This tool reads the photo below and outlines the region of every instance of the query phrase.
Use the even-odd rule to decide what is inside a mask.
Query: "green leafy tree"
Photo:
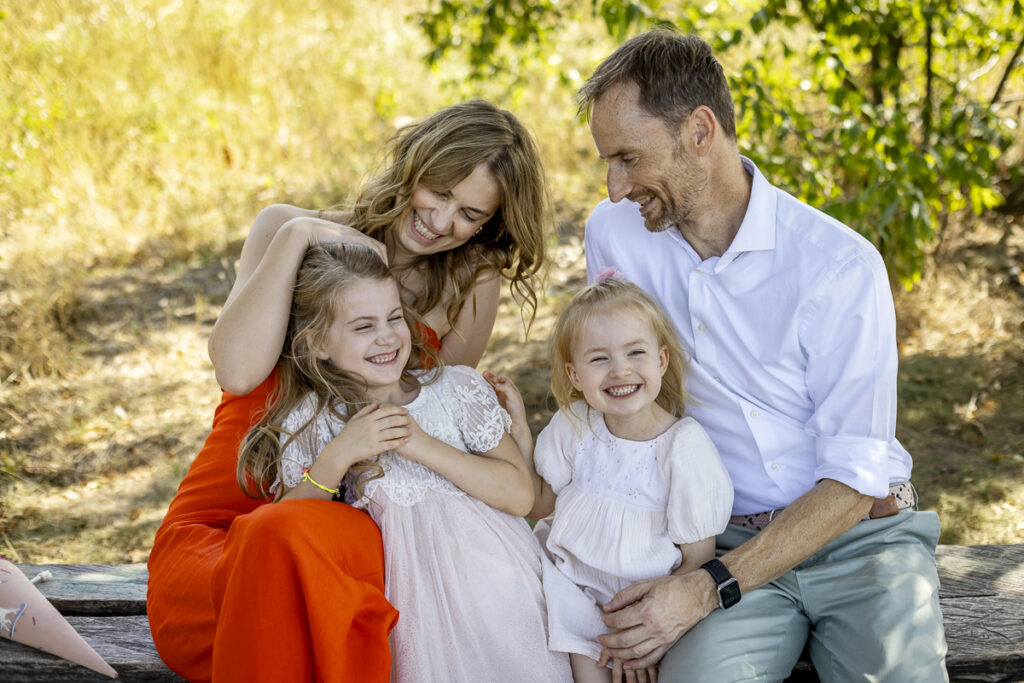
[[[440,0],[418,17],[434,48],[427,58],[433,64],[452,56],[468,59],[473,78],[505,78],[515,84],[515,73],[557,48],[562,27],[586,14],[602,22],[606,32],[620,41],[653,25],[666,24],[698,33],[711,43],[726,67],[736,103],[741,148],[779,185],[859,230],[881,250],[892,273],[909,286],[920,276],[925,249],[954,213],[967,209],[978,215],[1002,203],[998,182],[1020,183],[1020,169],[1001,161],[1018,131],[1007,96],[1019,83],[1024,18],[1020,0],[985,0],[964,4],[955,0],[771,0],[746,7],[739,3],[676,4],[649,0],[593,0],[587,9],[552,1],[508,0]]]

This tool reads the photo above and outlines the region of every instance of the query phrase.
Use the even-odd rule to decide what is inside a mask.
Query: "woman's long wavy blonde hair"
[[[615,310],[632,313],[651,326],[659,345],[668,348],[668,365],[656,403],[675,417],[682,417],[688,395],[685,389],[685,375],[686,357],[674,328],[659,304],[637,285],[624,280],[610,278],[591,285],[577,293],[559,316],[549,340],[549,354],[551,365],[551,390],[560,409],[574,416],[571,406],[576,401],[584,398],[582,393],[571,384],[565,365],[572,361],[574,351],[586,326],[595,315]]]
[[[278,478],[280,458],[286,445],[309,429],[325,410],[341,422],[370,402],[366,383],[359,375],[336,368],[329,360],[318,359],[315,350],[324,346],[337,311],[336,307],[348,286],[359,280],[394,281],[394,277],[373,249],[360,245],[340,243],[314,246],[307,250],[297,276],[284,348],[277,366],[278,380],[260,420],[249,430],[240,447],[236,479],[248,496],[269,498],[268,487]],[[412,372],[418,367],[436,367],[439,362],[435,350],[429,346],[422,333],[420,317],[403,305],[405,315],[412,337],[412,352],[402,374],[402,380],[410,384],[424,383]],[[286,418],[309,394],[316,400],[313,416],[295,431],[286,431],[282,425]],[[381,466],[373,459],[356,464],[350,469],[371,474],[360,478],[360,485],[384,475]]]
[[[550,220],[550,208],[539,151],[531,135],[513,114],[480,99],[449,106],[416,123],[401,128],[389,142],[382,169],[363,185],[352,208],[352,226],[388,245],[390,262],[395,240],[392,228],[406,211],[417,184],[433,190],[450,190],[471,174],[478,165],[485,164],[501,190],[500,208],[464,246],[423,257],[410,265],[422,275],[426,284],[420,292],[403,290],[403,299],[414,309],[425,314],[448,298],[445,308],[449,323],[453,323],[476,279],[487,270],[507,277],[513,296],[522,307],[524,319],[528,327],[536,314],[537,298],[532,281],[543,265],[545,236]]]

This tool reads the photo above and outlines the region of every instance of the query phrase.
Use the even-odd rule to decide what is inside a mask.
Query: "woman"
[[[445,363],[475,366],[480,360],[495,320],[502,276],[531,315],[537,303],[531,280],[542,264],[547,205],[542,170],[535,143],[514,116],[478,99],[447,108],[399,132],[392,141],[384,169],[363,186],[350,212],[319,212],[281,205],[268,207],[256,219],[242,251],[237,278],[211,336],[209,350],[224,397],[215,414],[211,434],[186,475],[157,535],[149,561],[148,613],[154,640],[165,663],[189,680],[387,680],[390,662],[386,636],[397,615],[383,596],[383,563],[379,533],[368,516],[345,505],[317,500],[286,501],[272,506],[242,493],[234,475],[239,441],[264,407],[273,385],[272,369],[282,349],[296,273],[307,247],[317,242],[350,241],[371,245],[389,261],[407,303],[422,315]]]

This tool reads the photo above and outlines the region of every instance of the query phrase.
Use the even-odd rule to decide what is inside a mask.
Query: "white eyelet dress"
[[[345,480],[348,502],[366,509],[380,527],[384,542],[386,597],[401,612],[390,641],[393,659],[391,680],[398,683],[420,683],[431,681],[518,683],[522,681],[571,682],[572,678],[566,654],[548,651],[542,577],[542,551],[525,520],[493,508],[462,491],[444,477],[390,450],[379,457],[386,475],[365,484],[363,500],[355,500],[356,482],[352,473]],[[405,407],[425,432],[462,451],[482,453],[495,448],[511,423],[488,383],[471,367],[445,367],[435,383],[424,385],[416,399]],[[302,470],[345,425],[336,419],[321,414],[311,432],[313,443],[304,438],[286,448],[281,467],[284,482],[290,486],[298,483]],[[285,426],[294,429],[309,419],[313,405],[305,403],[288,418]]]
[[[553,514],[537,523],[534,531],[553,562],[544,564],[544,588],[548,606],[549,646],[554,650],[582,654],[596,660],[602,651],[595,638],[608,631],[601,619],[601,605],[635,581],[667,575],[682,563],[678,546],[717,535],[725,530],[731,514],[733,492],[731,481],[709,437],[695,419],[684,417],[649,442],[620,439],[608,431],[603,415],[579,401],[571,406],[579,421],[559,410],[538,437],[535,453],[536,469],[558,496]]]

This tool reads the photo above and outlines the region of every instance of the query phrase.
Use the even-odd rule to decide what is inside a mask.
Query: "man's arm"
[[[824,479],[778,514],[770,525],[749,540],[720,558],[738,582],[742,593],[746,593],[781,576],[856,524],[868,514],[873,499],[837,481]],[[627,668],[642,668],[656,663],[681,636],[719,606],[715,583],[706,571],[697,571],[679,576],[674,575],[639,582],[623,590],[605,605],[604,622],[614,631],[597,639],[612,657],[628,661]]]

